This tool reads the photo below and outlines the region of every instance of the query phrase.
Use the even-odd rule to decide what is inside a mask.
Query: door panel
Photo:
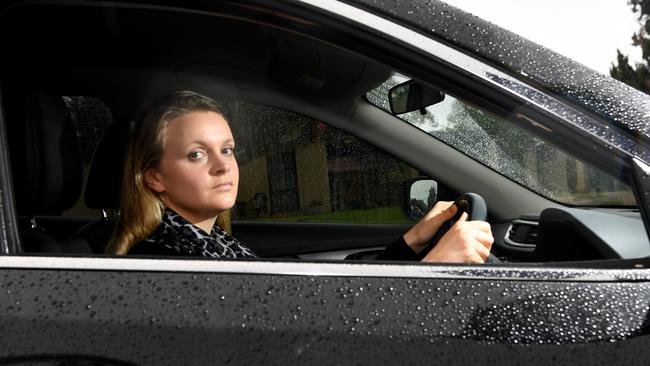
[[[397,278],[205,273],[141,272],[110,270],[50,270],[4,269],[0,271],[0,296],[1,361],[37,355],[70,355],[108,359],[141,365],[275,364],[429,364],[434,360],[443,360],[445,365],[509,364],[647,364],[650,358],[643,350],[648,348],[647,317],[650,289],[647,282],[567,282],[524,270],[516,273],[519,279],[489,279],[490,269],[480,271],[489,277],[484,279],[438,278]],[[430,267],[432,276],[449,276],[454,267]],[[521,280],[527,276],[540,277],[535,280]],[[311,270],[318,265],[303,263]],[[126,260],[141,264],[147,260]]]
[[[233,233],[244,243],[250,247],[260,257],[294,256],[298,254],[369,248],[374,247],[383,247],[392,243],[402,236],[410,227],[410,225],[390,224],[376,224],[372,225],[350,224],[299,223],[248,222],[239,222],[233,225]]]

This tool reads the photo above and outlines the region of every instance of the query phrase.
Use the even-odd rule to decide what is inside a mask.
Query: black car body
[[[649,97],[497,27],[438,1],[119,2],[13,1],[0,8],[2,119],[0,190],[2,197],[0,279],[0,364],[8,364],[338,364],[551,364],[648,364],[649,246],[649,157]],[[235,212],[234,234],[266,259],[247,261],[103,256],[115,219],[126,137],[140,109],[163,91],[193,88],[225,102],[238,143],[243,185]],[[485,198],[495,239],[493,251],[504,263],[484,265],[440,265],[370,260],[414,223],[395,213],[405,201],[398,183],[420,176],[435,178],[438,199],[452,199],[464,192],[476,192]],[[380,97],[404,75],[445,93],[449,105],[412,117],[390,115]]]

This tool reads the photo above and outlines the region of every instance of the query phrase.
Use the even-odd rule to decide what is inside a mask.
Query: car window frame
[[[15,204],[12,173],[10,167],[10,161],[7,137],[4,101],[1,88],[0,89],[0,151],[5,152],[0,155],[0,198],[2,203],[0,206],[0,256],[5,255],[18,254],[22,254],[22,246],[20,236],[18,230],[18,223],[17,212]],[[0,86],[3,82],[0,78]]]
[[[395,51],[388,58],[403,66],[402,70],[410,70],[422,74],[424,80],[431,80],[436,78],[431,74],[432,69],[430,65],[417,71],[417,66],[421,66],[426,63],[427,58],[432,57],[441,63],[433,66],[438,72],[442,64],[454,72],[453,76],[458,78],[461,71],[469,72],[465,63],[471,60],[477,65],[490,70],[514,82],[518,81],[501,71],[457,51],[433,39],[428,38],[410,29],[364,11],[339,2],[327,3],[320,6],[312,1],[300,1],[310,6],[310,11],[317,9],[324,11],[337,11],[344,7],[353,8],[355,12],[361,12],[373,20],[375,27],[371,27],[367,24],[359,25],[358,18],[353,17],[359,13],[349,14],[337,14],[332,17],[339,21],[344,20],[354,22],[347,26],[358,30],[363,28],[363,35],[379,43],[383,37],[395,38],[389,34],[391,30],[398,29],[400,33],[415,37],[417,42],[395,41],[395,44],[401,44],[406,48]],[[462,90],[464,94],[473,94],[478,103],[489,106],[491,111],[499,106],[494,100],[488,100],[478,97],[476,92],[482,89],[492,91],[499,90],[502,94],[495,98],[502,102],[508,102],[521,106],[525,106],[525,111],[531,114],[538,113],[541,121],[546,124],[570,131],[566,126],[559,122],[564,120],[557,116],[547,116],[542,113],[542,109],[534,104],[529,105],[530,100],[501,84],[483,78],[482,83],[477,83],[476,87],[465,90],[458,86],[456,90]],[[18,238],[15,210],[11,186],[10,174],[8,170],[8,164],[3,164],[2,185],[2,194],[6,196],[3,212],[7,218],[3,232],[6,245],[3,249],[6,254],[20,254],[19,240],[9,240]],[[628,156],[624,156],[622,162],[625,162],[626,173],[630,173],[631,167],[639,167],[634,171],[639,179],[646,179],[650,173],[650,169],[641,160],[631,163]],[[456,59],[459,63],[452,63],[426,47],[431,46],[435,49],[447,47],[444,52],[451,52],[452,56],[446,55],[451,59]],[[648,227],[648,200],[640,201],[644,224]],[[473,74],[461,80],[465,86],[470,82],[475,82],[479,79]],[[403,62],[411,56],[415,56],[412,66]],[[6,147],[6,133],[2,138],[0,148]],[[439,80],[443,84],[450,85],[450,80]],[[391,24],[389,28],[381,28],[381,25]],[[423,40],[426,44],[417,44]],[[640,197],[644,195],[636,191]],[[485,88],[486,83],[491,88]],[[617,154],[616,158],[623,158]],[[6,155],[2,158],[8,160]]]

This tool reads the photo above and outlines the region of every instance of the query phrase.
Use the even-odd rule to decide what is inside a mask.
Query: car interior
[[[538,193],[453,146],[412,125],[373,102],[367,95],[397,73],[406,75],[501,118],[512,119],[516,111],[489,102],[489,98],[442,80],[447,76],[424,72],[405,60],[357,37],[341,24],[332,24],[315,15],[302,17],[288,11],[226,3],[209,12],[142,6],[51,4],[32,4],[12,6],[0,14],[4,50],[0,65],[4,134],[8,145],[17,227],[13,229],[21,243],[18,253],[45,255],[104,255],[119,214],[119,193],[129,133],[143,107],[162,94],[175,90],[192,90],[211,96],[226,107],[235,136],[243,142],[238,155],[243,185],[234,215],[233,234],[262,257],[311,260],[370,259],[416,222],[408,216],[408,183],[423,177],[435,180],[438,200],[452,200],[466,192],[475,192],[485,199],[495,241],[492,252],[504,262],[527,263],[639,258],[650,255],[650,245],[639,211],[633,204],[596,207],[567,204]],[[364,219],[326,216],[333,212],[356,212],[363,209],[378,216]],[[322,162],[296,152],[322,151],[335,157]],[[400,207],[401,218],[378,214],[383,206]],[[462,79],[462,72],[442,63],[440,69]],[[381,167],[396,172],[394,177],[378,176]],[[306,182],[315,185],[308,190],[290,191]],[[264,187],[257,186],[261,175],[269,179]],[[317,175],[323,168],[330,173],[325,179]],[[354,151],[362,151],[361,158],[351,158]],[[269,158],[260,160],[260,154],[269,152]],[[367,167],[365,173],[349,173]]]

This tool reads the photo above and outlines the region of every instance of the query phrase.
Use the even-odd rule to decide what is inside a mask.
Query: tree
[[[634,13],[638,13],[638,18],[641,25],[638,31],[632,37],[633,45],[641,47],[642,51],[642,56],[644,63],[639,63],[633,66],[629,64],[628,57],[622,54],[617,49],[617,65],[613,64],[609,71],[612,77],[644,92],[650,94],[650,0],[631,0],[627,3],[631,5]]]

